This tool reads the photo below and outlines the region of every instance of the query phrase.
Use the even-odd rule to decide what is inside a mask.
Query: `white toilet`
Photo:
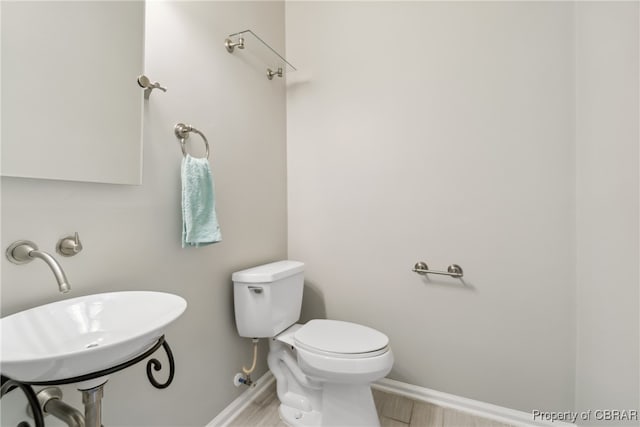
[[[284,422],[291,426],[380,426],[371,392],[370,383],[385,376],[393,366],[393,356],[387,336],[371,328],[353,323],[331,320],[311,320],[306,325],[296,324],[300,316],[304,279],[304,264],[296,261],[280,261],[233,273],[235,314],[239,336],[251,338],[269,338],[270,348],[267,364],[277,380],[277,394],[281,403],[279,413]]]

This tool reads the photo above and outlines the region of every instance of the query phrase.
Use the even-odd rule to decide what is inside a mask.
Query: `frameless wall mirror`
[[[142,165],[142,112],[143,92],[135,80],[143,72],[144,24],[144,1],[1,1],[0,5],[1,27],[1,175],[6,176],[124,184],[140,184]]]

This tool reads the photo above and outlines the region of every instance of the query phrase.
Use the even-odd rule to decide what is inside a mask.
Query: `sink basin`
[[[90,295],[56,302],[29,309],[0,319],[0,373],[17,381],[30,382],[57,381],[103,370],[129,360],[153,346],[169,324],[176,320],[186,309],[187,303],[183,298],[169,293],[138,291],[126,291]]]

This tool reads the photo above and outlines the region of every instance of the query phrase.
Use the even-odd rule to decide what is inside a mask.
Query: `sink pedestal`
[[[98,386],[87,390],[80,390],[82,393],[82,401],[84,406],[85,416],[85,427],[102,427],[101,419],[102,415],[101,411],[102,409],[101,405],[103,396],[103,391],[105,382]]]
[[[41,390],[36,394],[40,406],[44,414],[51,414],[62,421],[70,427],[102,427],[102,406],[103,390],[106,383],[106,377],[102,377],[103,379],[102,383],[95,387],[88,389],[78,388],[82,395],[82,402],[84,406],[84,415],[74,408],[66,403],[62,400],[63,395],[61,389],[57,387],[48,387]],[[27,413],[30,417],[35,418],[33,410],[31,406],[27,406]]]

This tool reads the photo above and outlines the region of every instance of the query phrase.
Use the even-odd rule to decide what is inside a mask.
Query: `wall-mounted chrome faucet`
[[[43,251],[40,251],[35,243],[25,240],[20,240],[13,243],[7,248],[6,255],[9,261],[16,264],[23,264],[28,263],[37,258],[43,260],[51,269],[58,283],[60,292],[65,293],[71,289],[62,267],[60,265],[53,256]]]

